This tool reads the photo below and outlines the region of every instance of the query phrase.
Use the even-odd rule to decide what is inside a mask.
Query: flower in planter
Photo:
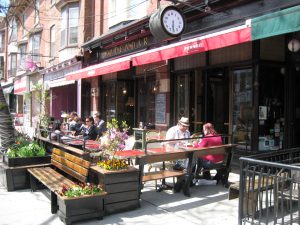
[[[101,161],[99,161],[97,165],[107,170],[117,170],[124,169],[128,168],[128,163],[127,165],[126,160],[121,159],[117,159],[113,158],[114,159],[109,159]]]
[[[70,187],[66,185],[62,185],[61,189],[59,190],[58,191],[59,195],[70,198],[75,197],[86,196],[95,195],[99,194],[103,192],[103,189],[101,185],[96,185],[88,183],[80,183],[76,186],[72,187]]]
[[[101,145],[102,155],[104,159],[102,161],[98,162],[98,166],[99,166],[107,170],[115,170],[124,169],[128,167],[126,160],[120,159],[115,158],[115,155],[116,151],[122,151],[125,147],[125,140],[128,139],[127,130],[128,132],[128,126],[126,122],[122,121],[121,125],[119,127],[118,121],[114,118],[113,117],[112,121],[107,123],[107,130],[106,135],[104,135],[101,139]]]

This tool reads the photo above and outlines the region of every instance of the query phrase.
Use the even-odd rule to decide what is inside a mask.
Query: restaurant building
[[[195,132],[201,131],[202,123],[212,122],[220,133],[232,135],[234,142],[239,144],[238,148],[243,152],[258,152],[300,146],[297,137],[300,129],[298,100],[300,93],[297,89],[299,70],[299,1],[228,1],[224,3],[217,1],[191,1],[190,4],[185,3],[175,4],[185,15],[186,25],[184,33],[177,37],[159,40],[151,33],[149,20],[151,13],[164,4],[171,4],[167,1],[159,1],[149,7],[153,10],[145,17],[136,20],[119,23],[102,35],[84,43],[84,68],[66,75],[66,80],[86,80],[90,85],[94,104],[90,104],[91,111],[99,108],[107,121],[112,117],[128,121],[132,127],[137,127],[140,121],[156,129],[166,129],[175,124],[180,116],[188,116],[191,122],[190,131]]]

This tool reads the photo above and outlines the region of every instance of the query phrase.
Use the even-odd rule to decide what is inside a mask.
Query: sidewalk
[[[228,201],[228,190],[220,185],[212,186],[200,186],[191,188],[191,197],[187,198],[181,193],[172,194],[172,191],[156,192],[154,187],[154,183],[149,182],[145,184],[141,198],[141,208],[132,211],[106,216],[101,220],[90,220],[74,223],[78,225],[102,225],[106,224],[121,225],[156,225],[160,224],[173,225],[181,224],[188,225],[236,225],[238,222],[238,199]],[[29,190],[23,190],[12,192],[7,192],[4,188],[0,186],[0,211],[1,225],[63,225],[57,215],[50,212],[50,201],[41,191],[33,192]],[[238,181],[239,177],[237,174],[231,173],[228,181],[233,182]]]

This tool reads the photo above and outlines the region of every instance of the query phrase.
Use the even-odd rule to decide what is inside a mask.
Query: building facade
[[[66,80],[91,80],[91,95],[95,99],[94,104],[90,104],[91,110],[99,109],[108,121],[112,116],[128,122],[131,126],[136,127],[142,122],[152,128],[165,129],[176,123],[181,116],[189,117],[192,125],[189,129],[193,132],[201,131],[202,123],[212,122],[220,133],[229,134],[242,152],[260,152],[298,146],[297,135],[298,131],[297,100],[298,93],[295,87],[299,70],[299,51],[296,51],[299,43],[299,23],[297,19],[299,14],[299,1],[228,1],[224,3],[216,1],[197,1],[179,2],[174,5],[183,12],[187,22],[185,31],[181,36],[159,40],[151,34],[149,18],[154,12],[164,6],[172,4],[177,1],[129,1],[126,6],[116,1],[103,1],[104,15],[113,14],[119,16],[104,18],[103,34],[95,34],[93,39],[83,44],[84,54],[84,69],[66,75]],[[139,13],[135,19],[130,18],[134,2]],[[121,15],[122,9],[125,13]]]
[[[34,91],[30,84],[43,83],[44,88],[49,90],[51,96],[48,107],[49,114],[59,119],[61,112],[77,111],[82,117],[88,116],[100,111],[105,120],[115,117],[119,120],[126,120],[131,127],[137,127],[141,122],[151,129],[167,130],[170,126],[174,125],[181,116],[189,117],[191,122],[190,131],[199,132],[205,122],[212,122],[220,133],[232,136],[232,142],[237,143],[241,154],[262,152],[299,146],[298,135],[300,130],[298,78],[300,71],[299,41],[300,37],[299,0],[211,1],[194,0],[186,1],[133,0],[129,1],[118,0],[96,1],[41,0],[39,1],[23,1],[27,4],[34,4],[39,10],[31,10],[21,7],[16,13],[23,16],[28,32],[19,25],[21,18],[15,22],[12,18],[10,28],[18,27],[17,38],[12,38],[14,32],[9,33],[8,58],[9,72],[20,67],[16,62],[22,62],[21,58],[29,53],[31,61],[25,60],[26,72],[17,71],[14,80],[14,92],[17,96],[17,112],[32,113],[28,117],[33,125],[34,115],[39,115],[32,97],[27,103],[24,93]],[[153,29],[153,15],[163,11],[167,6],[173,6],[184,14],[185,28],[183,34],[160,37]],[[35,52],[47,57],[35,58]],[[18,53],[16,61],[13,53]],[[40,12],[38,18],[35,12]],[[175,31],[172,24],[170,29]]]

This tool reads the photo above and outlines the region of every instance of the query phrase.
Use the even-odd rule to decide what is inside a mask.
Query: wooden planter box
[[[51,155],[40,156],[32,157],[23,157],[9,158],[6,154],[4,157],[4,164],[5,162],[8,166],[9,167],[16,167],[33,165],[50,163],[51,159]]]
[[[132,210],[140,207],[139,196],[139,170],[133,167],[129,167],[128,169],[124,170],[114,171],[110,171],[103,169],[98,166],[92,166],[91,169],[90,178],[92,183],[102,184],[104,189],[108,193],[104,200],[104,211],[106,215]]]
[[[30,184],[29,173],[27,172],[27,168],[39,167],[43,166],[50,165],[51,156],[47,155],[48,156],[41,157],[19,158],[8,158],[6,155],[3,159],[3,162],[0,162],[0,183],[4,186],[6,187],[7,191],[11,191],[30,188]],[[13,165],[15,166],[10,166]]]
[[[103,218],[104,210],[104,198],[106,194],[107,193],[102,193],[104,194],[89,196],[85,196],[74,198],[69,198],[58,196],[57,201],[58,206],[59,208],[57,213],[61,220],[67,225],[72,223],[72,222],[94,218],[101,219]]]

